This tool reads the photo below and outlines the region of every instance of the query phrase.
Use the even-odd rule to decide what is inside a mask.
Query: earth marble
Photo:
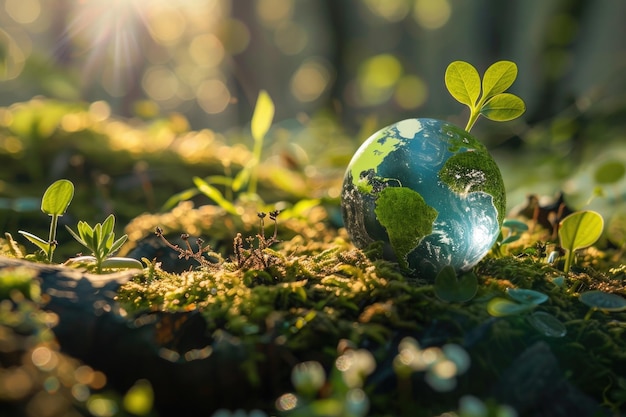
[[[487,254],[499,235],[505,211],[505,190],[500,170],[484,145],[464,130],[448,122],[432,119],[415,118],[401,121],[380,130],[367,139],[357,151],[349,164],[344,178],[341,197],[342,217],[346,228],[354,244],[361,249],[377,241],[383,242],[383,257],[396,262],[413,274],[431,280],[448,264],[460,273],[470,270]]]

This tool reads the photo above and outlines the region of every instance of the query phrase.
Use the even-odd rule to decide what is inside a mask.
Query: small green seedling
[[[143,265],[136,259],[120,257],[109,257],[115,252],[124,244],[128,237],[126,234],[116,240],[114,231],[115,217],[111,213],[102,224],[98,223],[93,227],[83,221],[79,221],[77,227],[78,233],[74,232],[70,227],[66,227],[70,234],[80,243],[93,252],[91,256],[81,256],[71,259],[69,263],[80,263],[95,264],[96,272],[100,274],[103,268],[133,268],[142,269]]]
[[[513,84],[517,76],[517,67],[515,63],[508,61],[499,61],[490,66],[486,71],[482,80],[477,70],[469,63],[462,61],[454,61],[447,67],[445,75],[445,84],[451,95],[459,102],[468,106],[470,110],[470,116],[465,130],[469,132],[480,115],[495,121],[509,121],[518,117],[525,112],[525,104],[521,98],[513,94],[504,92]]]
[[[568,273],[571,267],[576,251],[590,246],[598,240],[602,234],[604,222],[602,216],[596,212],[592,211],[580,211],[571,214],[563,219],[560,223],[558,232],[560,240],[561,247],[567,251],[564,268],[564,272]]]
[[[492,250],[496,257],[500,257],[504,256],[503,246],[514,242],[518,240],[522,237],[523,233],[528,230],[528,225],[524,222],[514,219],[505,219],[503,222],[501,231],[495,244]],[[503,232],[506,228],[507,233]]]
[[[163,206],[163,210],[170,209],[180,202],[192,198],[201,193],[206,196],[227,212],[233,215],[242,215],[231,201],[234,193],[238,193],[247,185],[246,194],[255,200],[260,200],[257,195],[258,169],[261,159],[264,138],[272,124],[275,111],[274,103],[266,91],[260,90],[251,121],[251,132],[254,142],[252,158],[234,178],[226,175],[216,175],[204,178],[194,177],[193,181],[196,188],[186,190],[171,197]],[[226,192],[222,193],[216,185],[225,187]]]
[[[234,178],[233,188],[236,192],[245,182],[246,177],[248,177],[248,193],[252,194],[256,193],[258,177],[258,166],[260,162],[264,139],[271,126],[275,112],[275,106],[270,96],[265,90],[261,90],[258,96],[251,122],[251,131],[254,142],[253,153],[253,158],[250,164],[241,171],[239,175]]]
[[[25,231],[19,231],[24,237],[37,246],[45,253],[48,264],[52,262],[54,251],[57,245],[56,237],[56,233],[59,217],[63,216],[73,197],[74,193],[74,186],[72,182],[66,179],[62,179],[55,182],[49,186],[42,197],[41,210],[45,213],[51,216],[51,221],[48,240],[47,241],[35,235]]]
[[[450,302],[457,302],[461,303],[471,300],[476,294],[478,287],[478,281],[476,275],[472,272],[465,273],[458,277],[456,272],[452,266],[445,266],[438,274],[435,280],[434,287],[436,296],[443,301]]]

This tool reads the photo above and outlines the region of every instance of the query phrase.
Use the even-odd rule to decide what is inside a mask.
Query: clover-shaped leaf
[[[510,61],[499,61],[490,66],[486,71],[482,80],[476,69],[469,63],[462,61],[454,61],[447,67],[445,75],[445,84],[451,95],[458,101],[468,106],[470,110],[470,117],[465,129],[468,133],[480,115],[495,121],[508,121],[518,117],[525,112],[525,105],[522,99],[515,95],[505,92],[513,83],[517,76],[517,65]]]
[[[434,287],[436,296],[443,301],[450,302],[464,302],[468,301],[474,297],[478,288],[478,283],[476,275],[473,272],[465,273],[458,277],[454,268],[450,266],[445,266],[439,273],[436,278]]]

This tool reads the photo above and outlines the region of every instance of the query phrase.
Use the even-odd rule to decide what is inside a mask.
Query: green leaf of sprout
[[[104,237],[108,236],[114,231],[115,219],[114,215],[110,214],[105,220],[102,224],[102,233]]]
[[[200,177],[194,177],[193,181],[196,186],[201,192],[212,200],[218,205],[231,214],[237,215],[238,213],[236,208],[230,201],[226,200],[221,192],[215,187],[209,184]]]
[[[271,126],[275,110],[274,104],[270,96],[265,90],[261,90],[258,96],[251,122],[251,133],[256,143],[262,141],[265,135]]]
[[[505,91],[512,85],[516,78],[518,70],[516,64],[510,61],[500,61],[491,65],[486,71],[483,77],[482,86],[483,93],[482,96],[482,102],[486,101],[490,98]]]
[[[56,181],[48,187],[44,194],[42,199],[41,210],[45,213],[52,216],[61,216],[64,214],[72,199],[74,194],[74,186],[72,182],[68,180],[62,179]]]
[[[564,218],[560,223],[558,231],[561,247],[568,252],[565,263],[565,272],[568,272],[570,267],[576,250],[585,248],[592,245],[599,239],[603,231],[604,221],[601,215],[594,211],[587,210],[573,213]]]
[[[480,77],[476,69],[469,63],[462,61],[453,61],[447,68],[445,74],[445,83],[448,90],[453,97],[458,101],[473,109],[479,97],[481,88]]]
[[[237,192],[242,189],[245,184],[249,182],[252,172],[256,164],[255,163],[254,159],[244,166],[242,170],[238,172],[232,182],[232,186],[231,187],[233,191]]]
[[[494,96],[486,102],[480,110],[480,114],[491,120],[498,121],[507,121],[515,119],[525,112],[525,105],[522,99],[515,95],[508,93],[501,93]]]
[[[121,247],[126,241],[128,237],[127,235],[123,235],[118,239],[114,242],[111,245],[108,251],[108,254],[112,254],[121,248]],[[115,236],[111,235],[111,239],[115,238],[113,237]]]
[[[35,235],[25,231],[17,231],[32,243],[39,247],[44,253],[48,253],[50,249],[50,244],[46,241],[42,239]]]

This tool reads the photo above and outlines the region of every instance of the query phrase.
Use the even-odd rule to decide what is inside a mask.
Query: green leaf
[[[560,239],[561,247],[568,251],[565,261],[564,270],[567,274],[573,261],[575,251],[589,246],[596,242],[602,234],[604,222],[602,216],[596,212],[592,211],[579,211],[569,215],[560,222],[558,234]]]
[[[515,95],[508,93],[502,93],[491,97],[480,110],[480,114],[491,120],[498,121],[508,121],[516,118],[525,112],[525,105],[522,99]]]
[[[254,160],[248,163],[241,171],[239,171],[232,182],[232,191],[237,192],[249,181],[253,169],[256,164]]]
[[[114,229],[115,222],[115,218],[113,214],[110,214],[105,220],[102,224],[102,235],[106,237],[112,233]]]
[[[270,96],[265,90],[261,90],[258,96],[251,122],[251,130],[253,138],[257,142],[261,141],[271,126],[275,110],[274,104]]]
[[[179,203],[183,201],[188,200],[198,195],[199,191],[196,187],[192,189],[188,189],[181,192],[173,195],[165,202],[161,208],[161,211],[169,211]]]
[[[579,297],[580,301],[590,307],[610,312],[617,312],[626,310],[626,299],[615,294],[607,293],[596,290],[581,293]]]
[[[551,337],[564,337],[567,333],[565,325],[558,319],[549,313],[541,311],[537,311],[529,315],[527,319],[532,326],[546,336]]]
[[[68,180],[62,179],[57,181],[56,181],[48,187],[44,194],[42,199],[41,210],[45,213],[52,216],[61,216],[64,214],[72,199],[74,194],[74,186],[72,182]]]
[[[482,86],[483,93],[481,101],[485,101],[492,97],[505,91],[513,84],[517,76],[517,68],[516,64],[510,61],[500,61],[491,65],[486,71],[483,77]]]
[[[622,179],[626,172],[626,168],[623,162],[615,160],[606,162],[597,168],[594,174],[594,178],[597,183],[602,184],[610,184],[615,183]]]
[[[117,251],[126,241],[128,237],[127,235],[123,235],[111,245],[109,250],[108,251],[107,255],[111,254]]]
[[[528,289],[510,288],[507,291],[507,295],[517,302],[524,304],[532,304],[537,305],[542,303],[548,300],[548,296],[546,294],[536,291]]]
[[[95,254],[98,255],[103,242],[102,231],[102,224],[98,223],[94,226],[94,231],[92,239],[92,245],[91,249],[94,250]]]
[[[522,232],[526,231],[529,229],[528,225],[524,222],[519,220],[513,219],[504,219],[502,226],[502,227],[507,228],[513,231],[517,231]]]
[[[489,314],[495,317],[501,317],[513,315],[517,315],[529,311],[537,306],[533,304],[522,304],[503,298],[497,297],[490,300],[487,305],[487,310]]]
[[[35,235],[25,231],[17,231],[32,243],[39,247],[44,253],[48,254],[50,250],[50,243],[42,239]]]
[[[112,257],[105,259],[102,263],[102,268],[124,268],[143,269],[143,266],[141,262],[137,260],[132,258],[122,257]]]
[[[196,186],[200,191],[229,213],[236,215],[238,214],[236,207],[230,202],[224,198],[221,192],[216,188],[212,186],[205,181],[199,177],[194,177],[193,181]]]
[[[480,94],[481,84],[479,75],[476,69],[469,63],[462,61],[453,61],[447,68],[445,74],[445,85],[452,96],[459,102],[468,106],[473,110]]]
[[[476,275],[471,272],[463,274],[459,279],[454,268],[450,266],[445,266],[439,273],[436,278],[434,287],[436,296],[443,301],[450,302],[465,302],[471,300],[476,294],[478,287],[478,283]]]
[[[561,246],[566,250],[573,251],[587,247],[595,243],[602,234],[604,221],[601,215],[597,212],[588,210],[576,212],[569,215],[561,221],[558,234],[559,234]]]
[[[85,240],[78,234],[73,231],[70,227],[66,225],[66,228],[73,238],[79,242],[82,245],[86,247],[88,247],[88,246]]]

